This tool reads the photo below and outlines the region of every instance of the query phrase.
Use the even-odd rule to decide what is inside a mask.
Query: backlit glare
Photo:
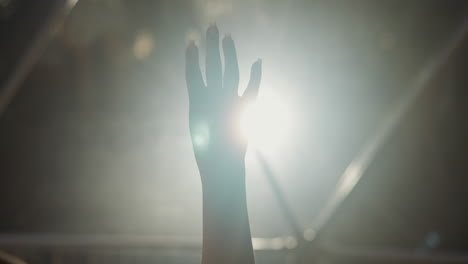
[[[243,137],[247,138],[249,142],[249,146],[264,152],[270,152],[275,150],[287,141],[290,136],[290,132],[291,122],[289,109],[284,104],[279,97],[269,95],[271,96],[266,96],[260,97],[256,103],[247,104],[242,111],[240,118],[240,131]]]

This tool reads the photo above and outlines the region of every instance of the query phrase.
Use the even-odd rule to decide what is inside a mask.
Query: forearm
[[[253,264],[254,260],[249,223],[246,196],[246,190],[244,180],[239,181],[231,179],[243,179],[245,175],[210,175],[222,180],[215,184],[203,183],[203,251],[202,264]],[[226,174],[241,173],[245,174],[244,170],[235,172],[231,170]]]

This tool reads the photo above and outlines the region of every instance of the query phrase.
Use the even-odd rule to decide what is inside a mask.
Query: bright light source
[[[289,140],[291,125],[291,116],[289,110],[280,98],[272,95],[266,95],[262,97],[259,97],[256,103],[247,104],[240,116],[240,131],[243,137],[246,137],[249,141],[249,145],[263,152],[269,152],[273,151]]]

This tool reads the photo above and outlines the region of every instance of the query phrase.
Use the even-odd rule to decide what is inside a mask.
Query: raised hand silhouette
[[[206,76],[206,86],[203,80],[199,65],[198,50],[193,41],[189,44],[186,54],[186,78],[190,104],[190,130],[196,159],[200,171],[223,169],[234,166],[242,166],[247,146],[247,139],[240,135],[238,127],[239,115],[243,106],[249,102],[253,101],[257,95],[261,77],[261,59],[252,64],[250,81],[243,96],[238,96],[239,70],[236,51],[233,39],[228,35],[222,41],[224,53],[224,78],[223,78],[219,44],[219,32],[216,26],[212,25],[207,29]],[[202,179],[205,183],[204,175],[202,172]]]
[[[244,161],[247,145],[247,139],[242,137],[239,132],[239,115],[243,106],[255,100],[258,93],[261,76],[261,60],[257,60],[252,66],[249,84],[242,96],[238,96],[239,72],[236,50],[232,38],[228,35],[222,41],[225,61],[223,78],[219,44],[219,32],[216,25],[212,25],[207,29],[206,74],[206,85],[203,79],[199,64],[198,49],[193,41],[189,45],[186,52],[186,78],[190,104],[189,123],[193,147],[202,182],[203,194],[203,243],[202,264],[209,264],[254,264],[254,259],[247,208],[245,181],[245,165]]]

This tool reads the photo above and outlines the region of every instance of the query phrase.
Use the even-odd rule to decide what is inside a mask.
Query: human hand
[[[226,35],[222,42],[224,54],[224,78],[223,78],[219,44],[219,33],[215,24],[208,27],[206,39],[207,43],[206,62],[206,86],[199,67],[198,49],[193,41],[189,45],[186,52],[186,79],[190,103],[189,124],[193,147],[197,163],[202,179],[203,184],[223,181],[231,184],[233,179],[245,182],[244,161],[247,145],[247,139],[241,136],[239,132],[239,115],[243,106],[254,101],[258,93],[261,76],[261,59],[257,60],[252,66],[249,84],[242,96],[238,96],[239,72],[236,50],[232,38]],[[240,176],[232,176],[231,171],[235,174]]]

